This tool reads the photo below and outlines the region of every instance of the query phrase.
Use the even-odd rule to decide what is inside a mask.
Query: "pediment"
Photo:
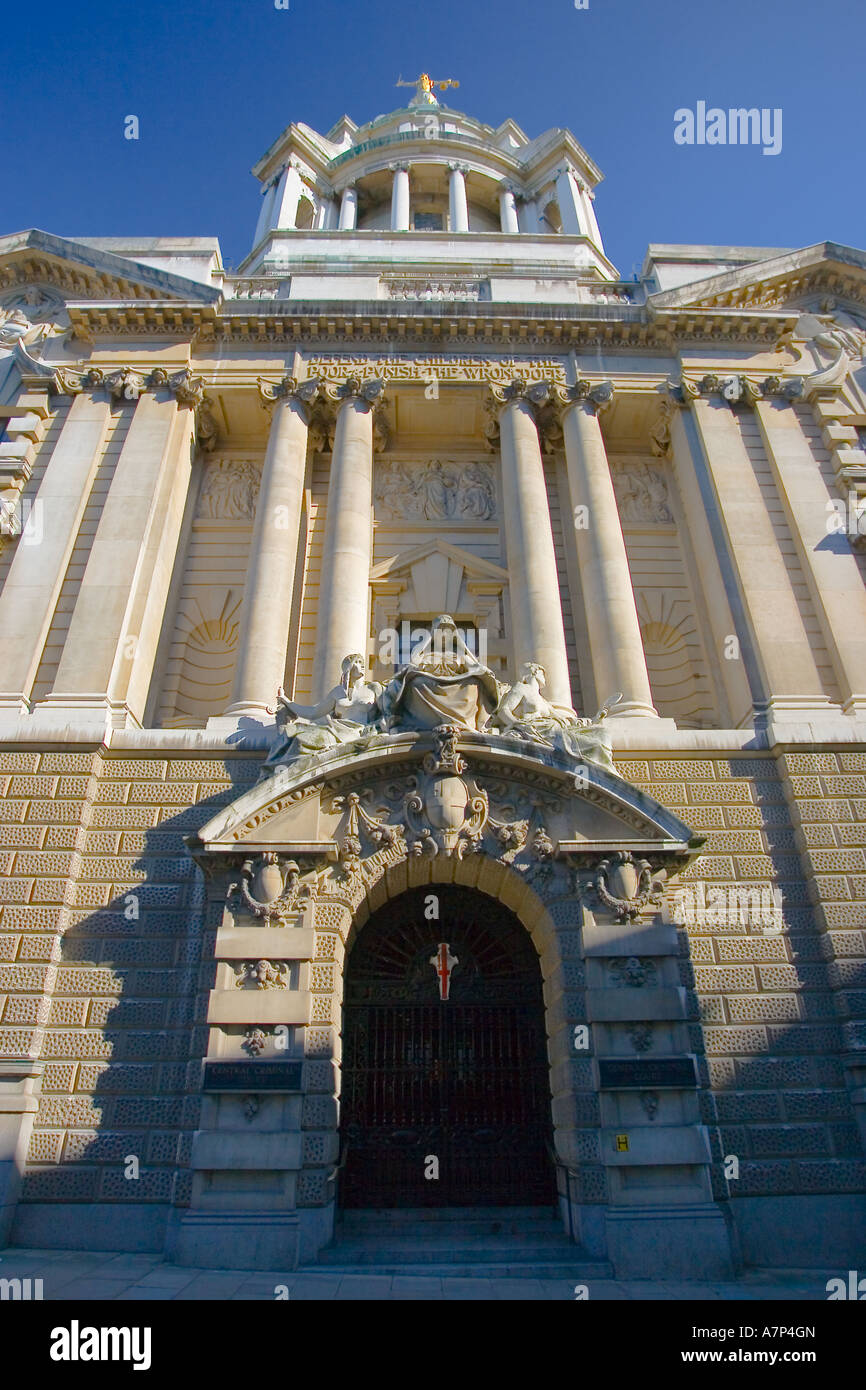
[[[480,852],[527,869],[536,854],[537,835],[548,848],[549,863],[587,860],[625,850],[675,874],[696,856],[704,841],[673,813],[631,784],[592,765],[576,766],[555,752],[531,751],[514,739],[472,732],[460,733],[448,749],[452,762],[442,762],[443,731],[385,737],[362,753],[344,745],[301,764],[281,767],[229,804],[186,841],[190,852],[204,867],[265,851],[281,851],[302,863],[323,865],[344,857],[347,841],[356,836],[362,861],[388,852],[393,860],[423,854],[463,855]],[[475,830],[447,830],[455,805],[465,797],[467,808],[474,807]]]
[[[503,586],[507,585],[509,573],[501,567],[476,555],[469,551],[437,538],[401,552],[375,565],[371,571],[371,584],[374,590],[387,584],[402,581],[414,585],[417,596],[425,598],[418,611],[450,611],[458,607],[457,598],[464,580],[485,580]]]
[[[650,296],[647,303],[656,310],[680,310],[690,308],[709,310],[730,309],[759,309],[789,310],[793,314],[811,311],[829,312],[828,300],[833,300],[832,308],[849,306],[854,312],[866,310],[866,252],[835,243],[827,242],[774,256],[700,279]]]
[[[16,291],[52,296],[62,303],[82,301],[177,301],[202,305],[215,304],[220,298],[220,290],[197,281],[72,240],[55,236],[37,229],[0,237],[0,300],[4,305],[15,300]]]

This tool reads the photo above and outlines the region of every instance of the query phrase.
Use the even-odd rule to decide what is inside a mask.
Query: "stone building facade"
[[[454,953],[454,1015],[473,937],[449,934],[448,903],[495,904],[490,937],[503,944],[515,919],[534,944],[546,1046],[544,1183],[577,1247],[626,1276],[722,1273],[741,1264],[848,1266],[856,1257],[866,1202],[866,598],[859,504],[866,491],[866,255],[829,242],[802,250],[652,245],[638,279],[623,282],[605,255],[593,205],[601,171],[565,129],[530,138],[511,120],[495,130],[442,105],[422,81],[410,105],[359,128],[346,116],[326,135],[291,124],[254,168],[264,192],[253,250],[236,274],[225,272],[216,240],[62,239],[36,230],[0,238],[0,490],[0,870],[0,1236],[19,1244],[157,1250],[188,1263],[268,1267],[316,1261],[344,1201],[377,1206],[360,1109],[348,1135],[340,1084],[354,961],[385,910],[408,934],[430,910],[430,947]],[[423,647],[449,613],[465,644],[427,719]],[[474,1131],[462,1204],[490,1202],[503,1155],[473,1148]],[[507,689],[529,692],[508,723]],[[360,689],[379,723],[355,718]],[[506,1144],[510,1112],[488,1142]]]

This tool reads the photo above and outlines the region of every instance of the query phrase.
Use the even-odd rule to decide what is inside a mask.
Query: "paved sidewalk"
[[[331,1274],[323,1271],[213,1271],[167,1264],[160,1255],[101,1252],[53,1251],[8,1247],[0,1251],[0,1279],[42,1279],[44,1300],[214,1300],[225,1301],[274,1300],[278,1286],[287,1286],[290,1300],[574,1300],[576,1284],[568,1279],[421,1277]],[[589,1300],[742,1300],[827,1301],[826,1284],[839,1270],[750,1271],[736,1282],[712,1283],[594,1280],[588,1282]]]

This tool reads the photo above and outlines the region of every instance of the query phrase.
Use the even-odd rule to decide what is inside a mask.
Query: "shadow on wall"
[[[778,919],[768,927],[738,922],[738,901],[713,913],[712,891],[733,886],[712,872],[713,831],[708,829],[706,852],[679,881],[708,902],[705,918],[679,930],[681,978],[687,990],[690,1041],[699,1064],[701,1121],[708,1126],[712,1157],[712,1189],[735,1233],[740,1256],[747,1267],[847,1267],[862,1260],[862,1222],[866,1218],[864,1154],[843,1067],[845,1043],[837,1014],[832,971],[809,899],[801,861],[795,853],[788,809],[768,785],[754,788],[764,846],[773,877],[737,883],[736,889],[760,897],[777,889]],[[727,849],[726,832],[717,832],[716,849]],[[740,775],[733,760],[729,775]]]
[[[206,1007],[217,969],[212,949],[222,907],[206,904],[204,877],[184,846],[184,838],[257,781],[262,759],[240,752],[249,733],[261,744],[261,723],[244,718],[235,742],[240,755],[186,758],[103,759],[79,881],[91,902],[110,880],[114,892],[109,902],[74,920],[62,939],[58,974],[42,1056],[48,1062],[12,1243],[47,1248],[161,1251],[178,1212],[189,1203],[191,1141],[199,1120],[201,1063],[207,1047]]]

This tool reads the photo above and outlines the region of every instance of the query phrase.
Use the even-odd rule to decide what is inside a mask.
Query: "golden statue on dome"
[[[434,93],[436,87],[443,92],[451,87],[455,88],[459,87],[459,81],[452,79],[434,79],[427,73],[422,73],[416,80],[404,81],[401,76],[395,86],[415,87],[415,95],[410,102],[409,106],[438,106],[438,101]]]

